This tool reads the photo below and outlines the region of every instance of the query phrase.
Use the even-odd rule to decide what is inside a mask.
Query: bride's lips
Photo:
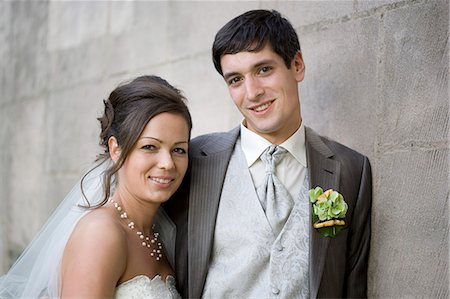
[[[167,176],[150,176],[147,178],[155,184],[161,187],[167,187],[171,185],[171,183],[175,181],[175,178]]]

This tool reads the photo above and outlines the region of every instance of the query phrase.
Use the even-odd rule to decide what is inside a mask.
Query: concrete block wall
[[[95,119],[102,112],[102,101],[118,83],[142,74],[158,74],[183,90],[188,99],[194,122],[193,135],[231,129],[242,119],[230,99],[225,85],[211,64],[210,49],[216,31],[231,18],[252,8],[277,9],[291,21],[299,34],[306,70],[305,80],[300,84],[302,111],[305,123],[319,132],[358,150],[369,157],[373,168],[374,192],[372,220],[373,230],[369,274],[369,296],[375,298],[449,298],[448,266],[449,162],[448,28],[449,10],[447,0],[353,0],[345,1],[184,1],[88,2],[0,1],[0,205],[2,209],[0,220],[0,273],[4,272],[32,238],[53,210],[94,159],[100,149],[97,144],[98,126]]]

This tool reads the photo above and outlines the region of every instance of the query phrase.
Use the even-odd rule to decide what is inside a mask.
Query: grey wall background
[[[369,157],[373,167],[374,191],[372,222],[373,228],[369,275],[369,296],[383,298],[447,298],[449,294],[448,258],[449,168],[448,23],[449,17],[448,0],[368,1],[344,1],[160,2],[44,2],[0,1],[0,212],[0,273],[4,272],[32,238],[56,206],[94,159],[99,150],[97,143],[98,128],[95,118],[101,114],[102,101],[119,82],[141,74],[159,74],[184,91],[189,100],[194,122],[193,136],[208,132],[228,130],[242,120],[231,101],[224,84],[211,63],[210,47],[216,31],[231,18],[249,9],[262,8],[277,9],[291,21],[299,34],[306,67],[306,78],[300,85],[302,107],[305,123],[318,131],[358,150]]]

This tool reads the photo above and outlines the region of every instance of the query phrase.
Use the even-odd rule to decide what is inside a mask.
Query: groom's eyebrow
[[[226,82],[229,78],[230,78],[234,76],[239,75],[239,73],[237,72],[231,72],[224,74],[223,77]]]

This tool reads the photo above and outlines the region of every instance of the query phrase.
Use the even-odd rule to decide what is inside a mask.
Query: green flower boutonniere
[[[331,189],[324,192],[321,187],[317,187],[310,190],[309,193],[310,200],[313,205],[312,215],[313,227],[319,230],[320,233],[324,236],[335,237],[345,224],[343,218],[344,218],[348,209],[348,206],[341,194]]]

